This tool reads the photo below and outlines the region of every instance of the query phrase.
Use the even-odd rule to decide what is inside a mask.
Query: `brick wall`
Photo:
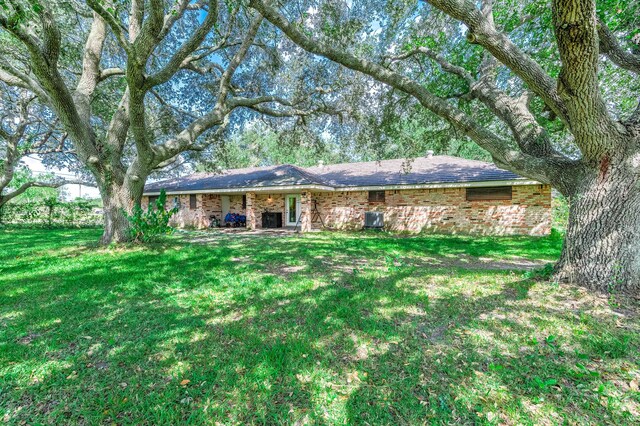
[[[485,234],[490,235],[547,235],[551,228],[551,188],[547,185],[513,186],[512,200],[492,201],[466,201],[466,190],[462,188],[447,188],[415,190],[385,191],[385,203],[372,203],[368,201],[368,191],[313,193],[311,197],[315,202],[326,227],[333,229],[358,230],[363,228],[365,211],[384,211],[385,228],[394,231]],[[189,210],[189,195],[180,196],[181,210],[172,220],[172,225],[181,227],[190,226],[204,228],[208,226],[210,214],[221,217],[221,205],[220,196],[215,194],[197,194],[197,210]],[[284,221],[284,194],[256,194],[253,203],[257,229],[262,227],[262,212],[282,212]],[[243,214],[242,195],[232,195],[230,199],[230,211]],[[322,225],[312,211],[312,228],[319,229]],[[148,201],[148,197],[143,197],[143,209]],[[168,203],[172,202],[174,196],[168,196]]]
[[[256,194],[254,204],[254,208],[256,220],[256,228],[262,228],[262,212],[278,212],[282,213],[283,225],[286,218],[284,213],[285,209],[285,203],[284,194]]]
[[[222,212],[221,195],[215,194],[196,194],[196,209],[190,210],[190,196],[188,195],[167,195],[167,208],[172,208],[174,201],[174,197],[178,197],[180,202],[180,210],[171,218],[170,225],[183,228],[188,227],[194,227],[199,229],[208,228],[210,221],[209,216],[214,215],[218,220],[222,220]],[[237,195],[229,195],[230,207],[229,212],[236,213],[245,214],[243,207],[243,194]],[[143,209],[147,209],[149,197],[143,196],[141,204]]]
[[[547,235],[551,228],[551,188],[546,185],[513,186],[512,200],[490,201],[466,201],[466,190],[462,188],[445,188],[418,190],[385,191],[385,203],[372,203],[368,201],[368,191],[314,193],[313,198],[317,203],[318,209],[326,227],[336,229],[363,229],[365,211],[384,211],[385,228],[390,230],[415,232],[426,231],[445,233],[461,233],[503,235]],[[315,217],[312,226],[316,228],[322,227],[320,221]]]

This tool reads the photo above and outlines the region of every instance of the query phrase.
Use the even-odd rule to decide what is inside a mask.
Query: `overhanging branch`
[[[637,55],[623,49],[620,45],[616,37],[606,24],[600,20],[598,20],[598,27],[599,45],[600,53],[605,55],[614,63],[620,67],[628,70],[640,75],[640,55]]]
[[[464,112],[443,99],[429,92],[422,84],[372,61],[356,56],[345,50],[336,48],[328,44],[310,37],[297,26],[291,23],[275,8],[265,0],[251,0],[249,5],[261,13],[264,17],[281,30],[293,41],[308,52],[325,57],[348,68],[361,72],[414,97],[421,105],[452,124],[466,136],[470,138],[491,154],[495,162],[508,169],[546,183],[550,182],[556,175],[562,171],[558,164],[543,158],[538,158],[513,148],[510,142],[503,139],[481,125]]]
[[[468,42],[481,45],[497,59],[510,69],[527,84],[530,89],[534,91],[557,116],[566,121],[567,117],[565,107],[558,94],[556,81],[544,71],[540,65],[518,47],[503,33],[498,31],[488,15],[477,7],[475,3],[470,0],[424,0],[430,4],[455,19],[465,24],[468,28]]]

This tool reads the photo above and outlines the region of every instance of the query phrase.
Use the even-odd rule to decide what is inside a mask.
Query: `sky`
[[[28,156],[22,159],[22,161],[33,173],[35,175],[46,173],[55,175],[70,180],[78,178],[67,169],[47,169],[42,163],[38,156],[33,156]],[[90,187],[82,185],[65,185],[63,192],[66,200],[73,200],[78,197],[91,198],[98,198],[100,197],[98,189],[94,187]]]

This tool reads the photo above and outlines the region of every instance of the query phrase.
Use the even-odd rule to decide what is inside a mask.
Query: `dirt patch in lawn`
[[[392,260],[380,259],[374,261],[366,258],[353,258],[346,262],[342,258],[326,257],[319,259],[326,267],[343,272],[350,272],[355,269],[370,268],[380,269],[398,267],[439,268],[456,268],[476,270],[533,270],[541,267],[548,263],[548,261],[542,260],[534,260],[522,258],[496,259],[480,257],[481,258],[465,255],[461,255],[454,258],[443,257],[397,258]]]

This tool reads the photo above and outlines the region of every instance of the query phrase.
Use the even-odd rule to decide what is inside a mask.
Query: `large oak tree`
[[[325,1],[276,3],[269,0],[251,0],[251,5],[303,49],[369,76],[415,98],[420,105],[451,124],[460,132],[488,151],[497,165],[553,186],[571,200],[569,224],[561,257],[556,267],[557,277],[596,289],[635,292],[640,291],[640,106],[629,107],[629,98],[637,102],[640,91],[636,82],[640,69],[637,28],[621,25],[638,25],[633,19],[639,8],[632,3],[623,10],[605,1],[597,12],[595,0],[510,1],[430,0],[426,2],[333,2]],[[445,96],[425,77],[436,72],[453,76],[466,88],[468,105]],[[494,120],[479,120],[476,110],[487,110]],[[630,83],[612,90],[618,80]],[[615,31],[609,28],[608,21],[615,22]],[[438,68],[425,68],[428,61]],[[371,41],[371,33],[382,33]]]
[[[238,3],[213,0],[126,0],[49,1],[1,0],[0,5],[0,38],[4,52],[0,59],[0,81],[31,91],[56,114],[74,146],[79,160],[86,166],[97,183],[104,206],[105,222],[102,243],[125,241],[130,238],[126,214],[140,201],[146,179],[153,172],[173,162],[184,152],[205,149],[228,121],[233,111],[248,108],[263,114],[278,116],[309,114],[308,105],[292,104],[291,91],[281,91],[273,84],[276,67],[264,65],[274,61],[274,44],[267,33],[261,40],[262,17],[253,11],[241,8]]]

